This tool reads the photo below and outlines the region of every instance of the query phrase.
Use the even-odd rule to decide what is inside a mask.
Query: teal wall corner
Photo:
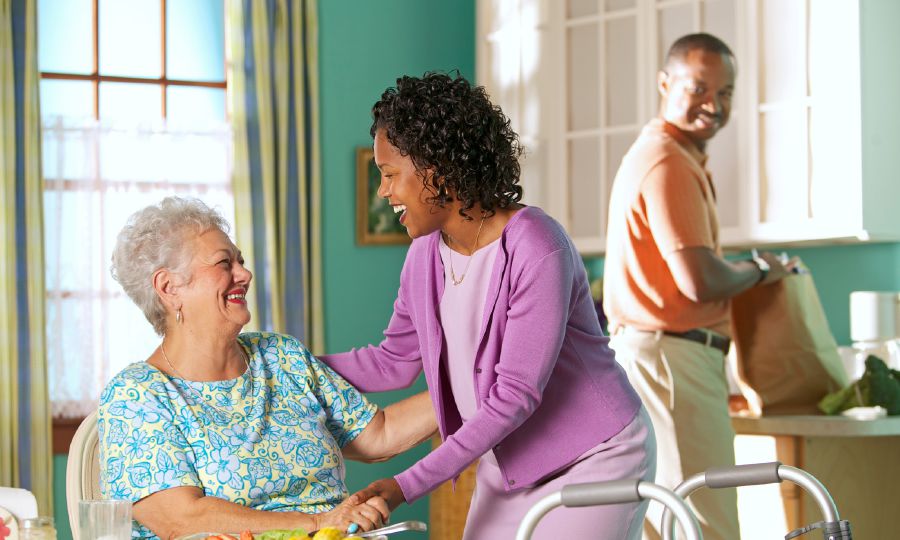
[[[72,540],[72,535],[68,515],[66,496],[66,483],[67,454],[56,454],[53,457],[52,469],[53,468],[53,510],[55,525],[57,533],[57,540]]]
[[[326,352],[338,352],[380,341],[388,322],[399,285],[399,275],[408,246],[358,246],[355,237],[355,148],[373,144],[369,132],[372,104],[402,75],[420,76],[427,71],[457,71],[473,82],[475,75],[475,0],[444,2],[423,2],[419,0],[385,0],[378,2],[363,2],[356,0],[320,0],[319,7],[321,124],[323,196],[322,227]],[[376,464],[347,463],[347,484],[352,493],[374,480],[394,475],[409,467],[429,451],[427,442],[419,447],[386,463]],[[403,504],[392,516],[393,522],[411,519],[428,521],[428,497],[408,506]],[[421,377],[411,389],[368,396],[382,407],[426,387]]]

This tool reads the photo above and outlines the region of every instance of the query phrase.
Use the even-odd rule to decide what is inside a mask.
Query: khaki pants
[[[625,328],[612,335],[610,346],[615,350],[617,360],[625,369],[649,414],[656,434],[658,453],[656,483],[672,490],[687,477],[712,467],[734,465],[734,434],[728,412],[728,390],[725,375],[724,355],[720,350],[681,338],[664,335],[660,332],[646,332]],[[698,519],[705,540],[739,540],[736,490],[701,488],[687,500]],[[644,526],[644,540],[658,539],[662,507],[654,502],[649,508]]]

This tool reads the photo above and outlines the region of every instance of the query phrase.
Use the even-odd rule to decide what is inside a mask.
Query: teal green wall
[[[407,246],[357,246],[355,240],[355,147],[370,146],[371,107],[385,89],[401,75],[420,75],[429,70],[457,70],[474,81],[475,63],[475,0],[441,2],[416,0],[382,0],[375,2],[352,0],[320,0],[319,5],[321,120],[323,196],[323,237],[326,352],[334,352],[380,341],[388,321],[399,284],[399,274]],[[426,454],[428,449],[426,443],[414,451],[383,464],[348,463],[348,484],[351,490],[363,487],[370,481],[398,473]],[[407,507],[400,507],[391,519],[395,522],[410,519],[428,520],[427,498]],[[412,392],[406,391],[370,396],[382,406]],[[413,388],[425,390],[421,378]]]
[[[838,343],[844,345],[850,345],[849,328],[849,293],[856,290],[870,290],[893,291],[900,290],[900,243],[880,243],[801,248],[785,250],[791,256],[799,256],[810,269],[831,329]],[[603,264],[602,257],[585,258],[585,263],[591,278],[602,276]]]
[[[72,540],[67,511],[65,483],[67,455],[61,454],[53,456],[53,495],[54,517],[57,533],[57,540]]]

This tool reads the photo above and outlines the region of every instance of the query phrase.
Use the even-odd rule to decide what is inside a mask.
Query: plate
[[[887,415],[887,411],[884,407],[878,406],[874,406],[872,407],[854,407],[846,410],[841,413],[843,416],[863,421],[870,420],[874,420],[885,417]]]
[[[16,519],[9,511],[4,508],[0,507],[0,524],[10,531],[7,537],[6,535],[6,540],[18,540],[19,536],[18,525]]]

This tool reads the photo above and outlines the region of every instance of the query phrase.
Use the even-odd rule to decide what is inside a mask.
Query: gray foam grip
[[[577,507],[634,502],[642,501],[642,497],[638,493],[638,479],[574,484],[566,486],[561,490],[561,500],[563,505],[567,507]]]
[[[706,485],[711,488],[728,488],[732,487],[778,483],[782,480],[778,477],[778,468],[782,466],[780,462],[765,463],[713,468],[706,471],[705,476]]]

